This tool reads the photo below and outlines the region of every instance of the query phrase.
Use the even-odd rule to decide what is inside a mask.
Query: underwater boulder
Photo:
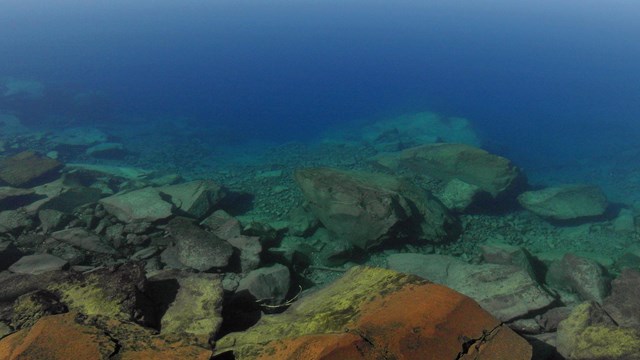
[[[564,255],[562,259],[551,264],[546,274],[546,283],[556,289],[568,291],[577,294],[582,301],[595,301],[601,304],[609,290],[609,280],[605,270],[600,264],[593,260],[578,256],[569,253]]]
[[[192,217],[197,219],[201,219],[211,213],[214,207],[225,195],[225,193],[221,186],[210,180],[196,180],[189,182],[175,185],[171,185],[158,188],[161,195],[167,197],[170,202],[174,204],[177,214]]]
[[[56,149],[61,150],[75,151],[88,148],[93,145],[107,142],[108,138],[108,135],[98,129],[91,127],[77,127],[73,128],[67,128],[59,132],[50,138],[50,141],[54,144]]]
[[[86,155],[99,159],[109,159],[116,160],[123,159],[128,153],[128,152],[121,143],[116,143],[108,142],[106,143],[101,143],[90,147],[85,151]]]
[[[99,203],[103,205],[105,210],[116,217],[121,221],[126,223],[137,221],[152,222],[172,217],[174,205],[161,197],[161,193],[155,188],[147,187],[140,189],[125,193],[121,193],[101,199]]]
[[[518,202],[527,210],[539,216],[550,219],[557,220],[571,220],[599,216],[603,215],[608,207],[608,203],[605,195],[599,187],[592,185],[574,184],[554,187],[550,187],[540,190],[532,191],[528,191],[518,196]]]
[[[0,189],[0,211],[7,210],[15,210],[22,206],[29,204],[41,198],[41,196],[36,194],[33,189],[24,189],[2,186]]]
[[[406,149],[400,152],[379,155],[372,160],[374,164],[392,171],[405,170],[417,174],[424,174],[447,182],[456,179],[478,187],[495,198],[514,189],[521,184],[524,178],[520,170],[507,159],[490,153],[482,149],[465,144],[447,143],[438,143],[418,146]]]
[[[390,255],[387,260],[389,268],[405,273],[419,276],[430,281],[445,285],[473,299],[494,316],[502,321],[510,321],[524,316],[530,313],[547,307],[554,302],[553,297],[540,287],[531,277],[526,270],[513,266],[493,264],[473,265],[469,264],[450,256],[438,255],[428,255],[408,253]]]
[[[62,168],[62,164],[56,160],[45,156],[41,156],[32,151],[25,151],[18,154],[0,161],[0,183],[8,184],[14,187],[30,187],[44,183],[58,176],[58,170]]]
[[[117,251],[103,240],[100,236],[83,228],[70,228],[68,229],[60,230],[52,233],[51,237],[56,240],[90,252],[101,254],[113,255],[117,254]]]
[[[285,266],[281,264],[274,264],[274,265],[257,269],[250,272],[240,280],[234,296],[235,299],[243,299],[243,302],[255,302],[268,305],[278,305],[284,302],[286,296],[289,291],[291,279],[291,275],[289,269]]]
[[[222,323],[222,307],[223,297],[222,278],[219,274],[194,273],[178,270],[165,270],[158,273],[149,278],[145,293],[148,295],[165,310],[161,316],[160,327],[162,335],[173,334],[188,334],[195,337],[201,346],[207,346],[210,340],[218,331]]]
[[[281,314],[263,316],[255,326],[243,332],[227,334],[216,343],[216,354],[232,351],[237,360],[298,359],[363,359],[386,358],[411,359],[454,359],[477,358],[518,360],[531,359],[531,347],[527,342],[484,310],[471,299],[455,291],[416,277],[381,268],[353,267],[336,281],[321,289],[301,297],[291,307]]]
[[[575,307],[568,318],[559,323],[557,334],[557,351],[568,360],[598,360],[602,359],[613,360],[629,360],[640,359],[640,328],[619,326],[615,322],[600,305],[594,302],[586,302]]]
[[[10,266],[8,270],[14,273],[36,275],[51,271],[63,270],[65,268],[70,264],[65,260],[50,254],[42,253],[44,254],[37,254],[24,256]]]
[[[456,228],[457,221],[435,197],[408,182],[389,175],[340,170],[328,168],[310,168],[296,171],[295,178],[308,204],[310,210],[331,233],[341,239],[349,242],[359,249],[367,249],[377,246],[401,233],[414,239],[422,239],[434,242],[439,242],[457,235]]]
[[[193,269],[200,271],[206,271],[215,268],[222,268],[227,266],[233,253],[233,247],[226,241],[209,232],[202,229],[193,223],[190,219],[178,217],[171,220],[167,226],[169,232],[176,242],[177,257],[179,262]]]
[[[625,269],[612,283],[612,289],[611,294],[604,300],[603,305],[604,310],[613,318],[618,325],[623,326],[631,326],[640,328],[640,271],[632,269]]]

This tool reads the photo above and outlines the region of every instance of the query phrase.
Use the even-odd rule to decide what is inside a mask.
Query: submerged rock
[[[172,216],[173,204],[162,199],[160,192],[155,188],[147,187],[142,189],[120,194],[114,195],[100,200],[99,203],[103,205],[106,211],[115,216],[121,221],[126,223],[137,221],[153,222],[159,220],[168,218]]]
[[[0,187],[0,211],[7,210],[15,210],[22,206],[26,205],[39,199],[41,196],[35,193],[34,189],[24,189],[9,187]]]
[[[36,254],[34,255],[28,255],[21,258],[9,267],[9,271],[19,274],[27,274],[36,275],[51,271],[61,270],[65,268],[69,265],[67,261],[53,255],[47,254]]]
[[[514,266],[492,264],[476,265],[471,265],[449,256],[439,255],[427,255],[407,253],[389,255],[388,262],[390,268],[402,272],[419,276],[434,282],[443,284],[472,298],[493,315],[502,321],[509,321],[526,315],[533,311],[542,309],[552,304],[555,300],[535,282],[525,270]]]
[[[110,143],[103,143],[92,146],[85,151],[86,154],[92,157],[100,159],[121,159],[125,157],[128,153],[124,147],[121,143]]]
[[[571,254],[567,254],[559,261],[553,262],[549,268],[546,275],[546,282],[551,286],[558,289],[567,290],[576,293],[584,301],[595,301],[601,304],[608,292],[609,284],[609,280],[605,273],[604,268],[595,261]]]
[[[237,288],[235,296],[239,298],[250,297],[252,301],[262,304],[273,305],[277,305],[283,303],[289,290],[291,276],[289,270],[286,266],[279,264],[254,270],[248,273],[245,277],[241,279]]]
[[[229,334],[218,341],[216,347],[218,354],[232,350],[237,360],[252,359],[363,359],[386,358],[411,359],[462,359],[479,357],[498,360],[503,359],[515,360],[531,358],[531,347],[521,338],[482,309],[472,300],[450,289],[418,278],[379,268],[355,267],[348,271],[342,278],[322,289],[300,299],[282,314],[263,316],[255,326],[244,332]]]
[[[168,223],[168,230],[175,240],[178,260],[183,264],[193,269],[200,271],[206,271],[215,268],[222,268],[228,265],[231,256],[233,252],[232,246],[227,242],[193,224],[191,220],[184,218],[175,218]]]
[[[526,209],[539,216],[555,220],[570,220],[603,215],[608,207],[607,199],[603,192],[597,186],[589,185],[564,185],[566,186],[551,187],[535,191],[529,191],[522,194],[518,197],[519,203]]]
[[[414,238],[438,242],[456,235],[456,219],[448,213],[447,209],[433,196],[404,181],[388,175],[339,170],[327,168],[312,168],[296,171],[295,178],[309,204],[309,208],[325,227],[338,237],[349,242],[360,249],[366,249],[377,246],[401,233]]]
[[[603,307],[606,311],[618,325],[623,326],[640,328],[640,274],[639,270],[627,269],[622,272],[620,276],[613,281],[611,295],[604,300]]]
[[[557,334],[557,348],[559,353],[567,359],[572,360],[598,360],[602,359],[613,360],[629,360],[640,359],[640,329],[636,328],[617,326],[605,311],[596,302],[586,302],[574,308],[569,317],[559,324]]]
[[[101,237],[82,228],[71,228],[68,229],[57,231],[51,234],[54,239],[88,251],[103,254],[107,254],[114,255],[118,252],[109,245],[102,241]]]
[[[217,184],[210,180],[197,180],[181,184],[165,186],[158,189],[162,195],[168,196],[170,202],[174,204],[179,214],[201,219],[210,214],[216,204],[223,198],[225,194],[222,188]]]
[[[56,160],[38,155],[31,151],[24,151],[12,157],[4,159],[0,162],[0,181],[15,187],[29,187],[43,183],[57,175],[57,171],[62,168],[62,164]]]
[[[425,174],[447,182],[456,179],[475,186],[495,197],[508,192],[518,185],[523,178],[520,170],[507,159],[503,157],[491,154],[486,151],[469,145],[461,144],[438,143],[419,146],[407,149],[397,153],[384,154],[375,158],[374,163],[392,171],[405,170],[418,174]]]

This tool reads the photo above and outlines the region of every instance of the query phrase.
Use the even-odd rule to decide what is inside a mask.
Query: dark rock
[[[163,251],[160,256],[160,260],[166,265],[166,268],[173,269],[189,269],[189,267],[181,263],[179,259],[177,246],[169,246]]]
[[[52,209],[45,209],[38,212],[38,217],[40,221],[42,230],[46,233],[59,230],[63,228],[70,220],[70,216],[61,211]]]
[[[11,233],[16,234],[27,228],[31,227],[33,224],[31,217],[23,212],[18,210],[8,210],[0,212],[0,232],[7,232]]]
[[[205,231],[194,224],[190,220],[183,218],[175,218],[169,222],[167,227],[170,233],[176,241],[177,253],[179,261],[183,264],[198,271],[206,271],[215,268],[222,268],[228,265],[233,249],[229,243],[219,238],[213,234]]]
[[[634,327],[640,328],[640,272],[632,269],[627,269],[622,272],[620,276],[613,281],[611,295],[604,300],[603,307],[607,312],[615,321],[619,326]]]
[[[236,291],[236,297],[243,298],[249,298],[258,303],[268,305],[278,305],[285,301],[290,285],[290,274],[289,269],[285,266],[280,264],[276,264],[269,267],[262,268],[252,271],[240,281]]]
[[[117,251],[104,242],[102,240],[99,236],[81,228],[71,228],[68,229],[57,231],[51,234],[54,239],[77,247],[89,251],[97,253],[115,255]]]
[[[15,302],[13,306],[12,327],[17,330],[33,326],[37,320],[44,316],[66,313],[68,309],[59,299],[55,294],[45,290],[39,290],[20,296]]]
[[[200,224],[208,228],[217,236],[223,239],[228,239],[242,235],[241,234],[241,225],[239,221],[233,217],[223,210],[217,210],[202,221]]]
[[[544,330],[548,332],[556,331],[558,324],[569,316],[573,308],[571,307],[564,306],[560,307],[553,308],[547,311],[543,314],[537,317],[537,321]]]
[[[19,274],[27,274],[36,275],[47,272],[61,270],[69,266],[68,262],[55,256],[48,254],[36,254],[23,257],[9,267],[9,271]]]
[[[38,290],[46,289],[50,284],[62,282],[70,276],[70,273],[66,271],[58,271],[48,272],[37,275],[19,274],[15,274],[8,271],[0,272],[0,303],[11,303],[20,296],[27,293]]]
[[[62,164],[56,160],[46,157],[42,157],[31,151],[26,151],[0,161],[0,181],[16,187],[30,187],[45,182],[50,179],[51,175],[55,175],[62,166]]]
[[[34,189],[22,189],[10,187],[0,187],[0,211],[7,210],[15,210],[19,208],[35,201],[43,197],[35,193]]]
[[[12,264],[19,260],[23,255],[13,243],[9,241],[0,241],[0,271],[5,270]]]
[[[605,271],[597,262],[571,254],[566,254],[562,259],[551,264],[546,275],[546,282],[551,286],[558,289],[565,290],[578,294],[581,299],[595,301],[601,304],[609,290],[609,280],[605,273]]]
[[[227,239],[228,243],[240,252],[240,264],[241,272],[246,273],[259,267],[260,261],[260,255],[262,251],[262,246],[258,237],[240,235],[238,236]]]

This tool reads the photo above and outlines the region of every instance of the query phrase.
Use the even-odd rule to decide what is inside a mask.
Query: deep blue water
[[[151,121],[158,117],[182,117],[190,119],[191,125],[205,129],[228,128],[235,141],[258,139],[282,141],[312,139],[325,128],[346,122],[427,110],[469,118],[485,138],[486,146],[525,162],[548,161],[597,154],[608,155],[639,144],[640,129],[640,1],[506,1],[404,0],[246,1],[206,0],[71,1],[1,0],[0,7],[0,77],[24,77],[42,80],[50,90],[46,101],[25,105],[26,121],[45,122],[46,114],[58,113],[93,123],[112,123],[127,114]],[[68,100],[79,91],[89,92],[85,105]]]

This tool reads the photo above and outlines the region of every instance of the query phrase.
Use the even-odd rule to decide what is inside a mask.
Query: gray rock
[[[262,268],[252,271],[240,281],[235,295],[239,297],[244,297],[248,296],[261,304],[272,305],[277,305],[283,303],[289,290],[290,282],[290,274],[289,270],[286,266],[279,264],[272,265],[274,266]]]
[[[42,201],[38,209],[52,209],[67,213],[71,213],[77,208],[84,205],[94,203],[99,201],[102,193],[99,189],[87,187],[64,187],[60,192],[48,197],[46,201]]]
[[[536,273],[532,261],[532,256],[525,248],[497,242],[490,242],[480,246],[480,249],[482,253],[483,260],[488,263],[495,264],[516,266],[525,271],[530,275],[532,279],[537,280]]]
[[[179,261],[183,264],[193,269],[200,271],[206,271],[215,268],[222,268],[228,265],[233,249],[229,243],[211,233],[207,232],[195,225],[190,220],[183,218],[175,218],[169,222],[168,229],[170,233],[176,241],[177,253]]]
[[[56,148],[86,148],[94,144],[106,142],[108,137],[105,133],[95,128],[87,127],[78,127],[74,128],[68,128],[58,133],[51,138],[51,142],[57,144]]]
[[[417,174],[428,175],[446,181],[457,179],[476,186],[494,197],[509,191],[523,179],[519,169],[512,164],[508,159],[488,153],[484,150],[466,144],[439,143],[418,146],[406,149],[398,153],[384,154],[373,159],[374,164],[393,171],[406,170]]]
[[[225,195],[223,189],[211,180],[198,180],[185,183],[161,187],[159,190],[162,194],[169,197],[169,199],[175,206],[179,215],[184,215],[198,219],[202,219],[212,211],[214,207]]]
[[[309,208],[325,227],[337,238],[348,241],[359,249],[368,249],[380,245],[390,238],[395,238],[402,232],[404,236],[438,242],[457,235],[456,228],[457,221],[436,198],[404,181],[389,175],[347,171],[325,168],[311,168],[295,171],[295,178],[309,204]]]
[[[117,251],[102,241],[102,240],[98,235],[91,233],[84,229],[80,228],[72,228],[58,231],[51,234],[54,239],[88,251],[104,254],[111,254],[109,255],[117,254]]]
[[[560,307],[553,308],[540,315],[536,317],[536,320],[541,327],[547,332],[556,331],[558,326],[560,322],[568,318],[573,308],[571,307],[564,306]]]
[[[14,263],[22,257],[21,251],[10,241],[0,241],[0,271],[7,269],[10,265]]]
[[[518,201],[524,208],[533,213],[542,217],[557,220],[570,220],[603,215],[609,205],[603,192],[597,186],[589,185],[566,185],[564,186],[552,187],[534,191],[529,191],[522,194],[518,197]]]
[[[246,273],[259,267],[260,261],[260,255],[262,251],[262,246],[259,237],[239,235],[238,236],[226,239],[229,244],[240,251],[240,265],[242,273]]]
[[[61,211],[52,209],[43,209],[38,212],[38,217],[40,221],[42,230],[46,233],[48,233],[52,231],[56,231],[61,229],[69,222],[70,218],[68,215]]]
[[[167,309],[161,320],[161,334],[188,334],[194,336],[200,344],[207,345],[210,338],[214,337],[222,325],[222,310],[223,294],[222,280],[221,275],[201,273],[196,274],[177,270],[172,270],[161,272],[150,278],[147,287],[147,293],[157,300],[159,299]],[[169,280],[177,282],[178,289],[171,288]],[[171,299],[166,294],[172,294]]]
[[[189,267],[181,263],[178,256],[178,250],[177,246],[169,246],[160,254],[160,258],[161,262],[165,264],[167,269],[189,269]]]
[[[609,281],[602,266],[593,260],[584,258],[571,254],[567,254],[559,261],[553,262],[549,268],[546,275],[546,282],[552,287],[562,290],[566,290],[577,294],[581,300],[588,300],[602,303],[608,292],[609,285]]]
[[[6,158],[0,161],[0,181],[15,187],[30,187],[44,182],[57,175],[58,170],[62,167],[62,164],[56,160],[38,155],[31,151],[24,151],[12,157]]]
[[[604,300],[603,307],[606,311],[615,321],[618,325],[623,326],[635,327],[640,328],[640,272],[632,269],[627,269],[622,272],[620,276],[613,281],[611,295]]]
[[[522,317],[533,311],[541,310],[549,305],[555,300],[545,291],[523,270],[513,266],[499,265],[495,264],[471,265],[452,257],[440,255],[428,255],[406,253],[402,254],[394,254],[388,257],[388,264],[391,269],[402,272],[416,275],[437,283],[445,285],[470,297],[479,303],[483,308],[502,321],[508,321]]]
[[[0,274],[0,303],[10,303],[22,295],[37,290],[46,289],[50,284],[54,284],[62,282],[70,276],[69,272],[65,271],[57,271],[47,272],[36,275],[20,274],[16,274],[9,271],[2,271]]]
[[[99,201],[104,207],[106,211],[115,216],[121,221],[127,223],[137,221],[153,222],[159,220],[168,218],[172,216],[173,204],[163,200],[159,191],[154,188],[148,187],[139,190],[118,194],[102,199]]]
[[[208,228],[217,236],[223,239],[228,239],[242,235],[241,234],[241,230],[242,230],[240,222],[223,210],[217,210],[202,221],[200,224]]]
[[[311,235],[320,225],[320,223],[316,217],[302,205],[293,209],[289,214],[289,220],[288,231],[290,235],[295,236],[299,236],[303,237]]]
[[[635,221],[634,216],[632,211],[628,209],[622,209],[616,218],[612,221],[614,231],[624,234],[628,234],[636,232]]]
[[[460,212],[464,211],[472,205],[482,194],[482,190],[479,186],[467,183],[461,180],[454,178],[448,182],[443,191],[438,197],[448,209]]]
[[[19,274],[38,275],[47,272],[61,270],[68,266],[68,262],[55,256],[48,254],[36,254],[23,257],[9,267],[9,271]]]
[[[19,233],[24,229],[32,226],[33,222],[30,217],[22,211],[14,210],[8,210],[0,212],[0,232]]]

